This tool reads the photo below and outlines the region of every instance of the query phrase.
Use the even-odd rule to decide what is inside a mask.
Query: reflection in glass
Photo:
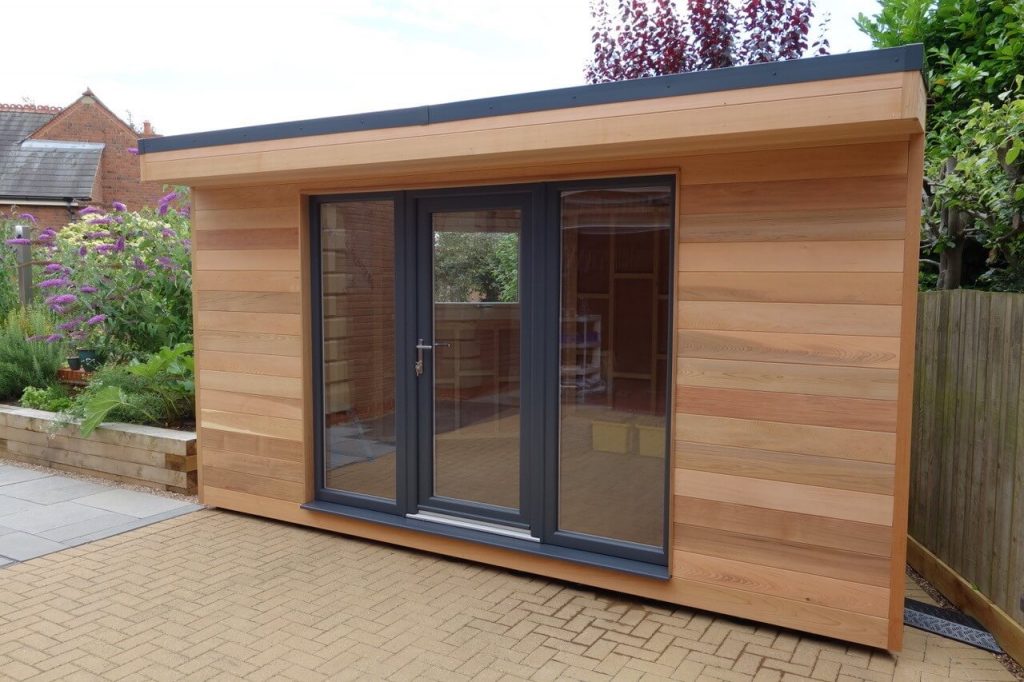
[[[669,248],[673,210],[671,188],[654,186],[563,191],[560,198],[562,257],[561,292],[561,350],[558,527],[562,530],[655,546],[663,546],[665,462],[667,455],[666,372],[668,365]]]
[[[519,508],[520,307],[518,295],[521,217],[519,209],[439,212],[432,215],[433,241],[434,399],[434,495],[510,508]]]
[[[322,273],[323,319],[324,472],[326,488],[390,499],[395,499],[396,481],[394,340],[395,336],[394,206],[391,200],[341,202],[322,205],[320,217]]]

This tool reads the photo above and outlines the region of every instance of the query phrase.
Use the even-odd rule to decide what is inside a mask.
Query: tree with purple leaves
[[[585,70],[587,82],[597,83],[792,59],[828,53],[828,41],[819,36],[812,44],[809,38],[814,11],[814,0],[687,0],[685,12],[680,12],[672,0],[616,0],[617,7],[611,9],[607,0],[595,0],[592,6],[594,57]]]

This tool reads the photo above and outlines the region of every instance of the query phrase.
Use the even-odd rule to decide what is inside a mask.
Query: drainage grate
[[[906,625],[980,648],[998,654],[1005,653],[990,633],[986,631],[982,625],[972,618],[955,610],[938,607],[911,599],[905,599],[904,621]]]

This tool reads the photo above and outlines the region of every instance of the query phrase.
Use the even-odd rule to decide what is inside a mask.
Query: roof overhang
[[[664,156],[707,152],[894,139],[924,131],[925,94],[920,71],[923,55],[921,45],[659,77],[402,110],[140,140],[142,179],[204,186],[438,171]]]

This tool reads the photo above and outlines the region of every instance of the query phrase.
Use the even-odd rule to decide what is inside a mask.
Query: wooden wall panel
[[[202,495],[211,486],[295,502],[304,502],[306,438],[303,421],[307,408],[303,380],[303,313],[301,304],[300,213],[299,194],[294,187],[223,190],[194,189],[195,217],[193,270],[194,276],[197,382],[197,415]]]
[[[872,622],[871,644],[897,649],[901,642],[892,622],[896,601],[902,606],[901,550],[892,538],[901,531],[903,456],[897,445],[908,425],[901,409],[905,388],[907,307],[913,307],[913,291],[908,294],[907,253],[916,249],[916,233],[908,227],[908,172],[915,166],[906,141],[872,145],[872,151],[830,148],[795,150],[772,157],[754,154],[752,167],[731,155],[707,161],[708,175],[694,168],[692,184],[682,183],[678,249],[677,324],[674,579],[714,584],[721,589],[760,594],[826,609],[853,630]],[[789,625],[812,629],[813,614],[800,612]],[[855,168],[841,169],[848,156]]]

